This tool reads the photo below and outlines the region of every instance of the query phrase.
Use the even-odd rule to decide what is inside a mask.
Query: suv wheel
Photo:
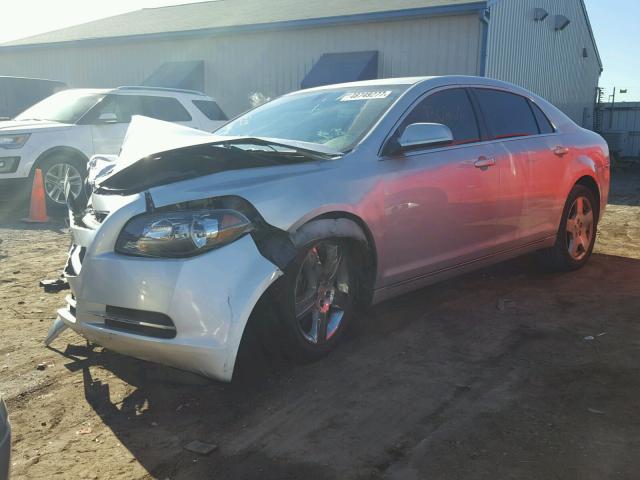
[[[65,183],[68,182],[72,193],[77,196],[82,192],[84,181],[86,168],[82,162],[63,156],[55,156],[47,159],[41,163],[40,167],[42,171],[47,208],[55,209],[60,209],[66,206],[65,187]]]

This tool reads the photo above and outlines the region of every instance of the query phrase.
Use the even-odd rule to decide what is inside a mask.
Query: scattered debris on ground
[[[190,452],[195,453],[199,455],[208,455],[215,450],[217,450],[218,446],[213,444],[206,443],[196,440],[195,440],[184,446],[184,449]]]

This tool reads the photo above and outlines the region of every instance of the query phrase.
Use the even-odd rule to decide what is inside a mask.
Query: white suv
[[[36,168],[42,169],[48,206],[53,207],[65,204],[64,185],[67,180],[76,196],[82,189],[88,159],[95,154],[118,154],[132,116],[139,115],[177,123],[194,128],[211,132],[225,123],[228,118],[213,99],[199,92],[194,91],[149,87],[121,87],[114,89],[71,89],[57,93],[34,105],[10,121],[0,121],[0,192],[8,192],[13,187],[28,187]]]

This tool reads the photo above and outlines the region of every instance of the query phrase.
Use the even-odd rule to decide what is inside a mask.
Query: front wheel
[[[57,155],[43,161],[40,166],[43,177],[46,202],[49,209],[56,210],[63,209],[66,205],[65,187],[68,182],[72,195],[79,196],[83,189],[86,167],[78,161],[62,156]]]
[[[344,333],[354,313],[354,304],[355,280],[348,242],[336,239],[327,239],[314,242],[303,247],[297,258],[287,270],[279,297],[280,310],[293,352],[297,356],[309,360],[320,358],[332,350]]]
[[[591,190],[581,185],[576,185],[571,192],[566,202],[555,246],[543,252],[546,261],[553,270],[560,271],[569,271],[576,270],[585,265],[592,253],[597,235],[598,209],[596,198]]]

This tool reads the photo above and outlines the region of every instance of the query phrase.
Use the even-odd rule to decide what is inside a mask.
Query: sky
[[[600,86],[604,88],[607,96],[611,94],[614,86],[620,89],[628,89],[628,94],[616,94],[616,101],[640,101],[640,56],[638,52],[638,47],[640,36],[638,20],[640,19],[640,0],[585,0],[598,47],[604,66],[604,71],[600,80]]]
[[[604,65],[604,71],[599,85],[605,88],[606,96],[610,95],[614,86],[620,89],[628,89],[628,94],[617,94],[616,101],[640,101],[640,56],[637,51],[638,43],[638,19],[640,19],[640,0],[585,0],[598,46]],[[81,23],[138,9],[195,2],[188,0],[4,0],[0,33],[0,43]]]

